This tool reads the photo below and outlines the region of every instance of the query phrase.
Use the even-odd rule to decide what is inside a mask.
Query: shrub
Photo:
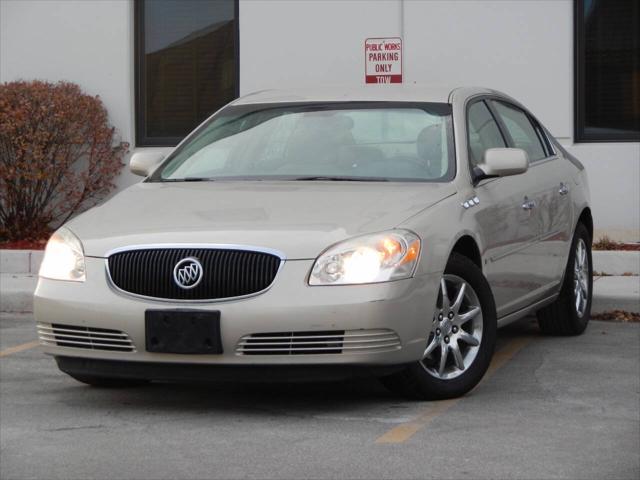
[[[93,205],[114,188],[113,181],[123,166],[122,160],[128,149],[128,144],[114,141],[114,128],[109,125],[107,112],[99,98],[84,94],[76,84],[66,82],[52,83],[40,81],[0,83],[0,241],[35,240],[43,238],[73,215]]]
[[[595,250],[616,250],[619,244],[619,243],[612,240],[604,233],[597,241],[593,242],[592,248]]]

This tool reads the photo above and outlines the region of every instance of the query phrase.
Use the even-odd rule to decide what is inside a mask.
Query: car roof
[[[326,87],[284,90],[263,90],[245,95],[232,102],[233,105],[243,105],[269,103],[290,103],[362,101],[411,102],[427,102],[450,103],[451,94],[457,87],[445,87],[412,85],[368,84],[370,85],[335,87]],[[481,88],[470,88],[466,87],[465,94],[472,91],[477,94],[494,92],[492,90]]]

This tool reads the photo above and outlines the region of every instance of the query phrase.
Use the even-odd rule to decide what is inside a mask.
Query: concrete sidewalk
[[[622,310],[634,312],[640,312],[640,276],[596,276],[594,280],[594,295],[592,307],[592,313],[600,313],[613,310]],[[0,274],[0,312],[32,312],[32,298],[37,282],[37,274],[7,274]]]

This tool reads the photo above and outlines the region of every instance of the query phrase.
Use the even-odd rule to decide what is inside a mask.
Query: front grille
[[[399,349],[401,345],[400,339],[394,331],[383,329],[378,330],[324,331],[260,333],[248,335],[241,338],[236,347],[236,354],[241,355],[299,355],[322,354],[361,353],[373,353]]]
[[[39,323],[37,327],[40,340],[44,345],[52,345],[85,349],[127,352],[135,352],[136,350],[134,345],[126,333],[116,330],[90,327],[56,324],[47,324]]]
[[[113,254],[108,258],[108,269],[113,284],[120,289],[129,293],[151,297],[176,300],[210,300],[230,298],[253,294],[262,291],[271,285],[279,268],[281,260],[278,256],[264,252],[224,249],[172,248],[170,249],[146,249],[126,251]],[[173,277],[174,268],[179,261],[189,257],[195,257],[202,264],[202,279],[196,287],[189,289],[183,289],[176,284]]]

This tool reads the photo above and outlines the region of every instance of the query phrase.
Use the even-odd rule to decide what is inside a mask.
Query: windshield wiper
[[[167,179],[162,179],[161,182],[197,182],[212,181],[216,181],[212,178],[202,177],[185,177],[187,178]]]
[[[300,181],[348,181],[371,182],[385,182],[390,181],[386,178],[374,177],[353,177],[347,176],[343,177],[331,176],[309,176],[305,177],[298,177],[293,180]]]

